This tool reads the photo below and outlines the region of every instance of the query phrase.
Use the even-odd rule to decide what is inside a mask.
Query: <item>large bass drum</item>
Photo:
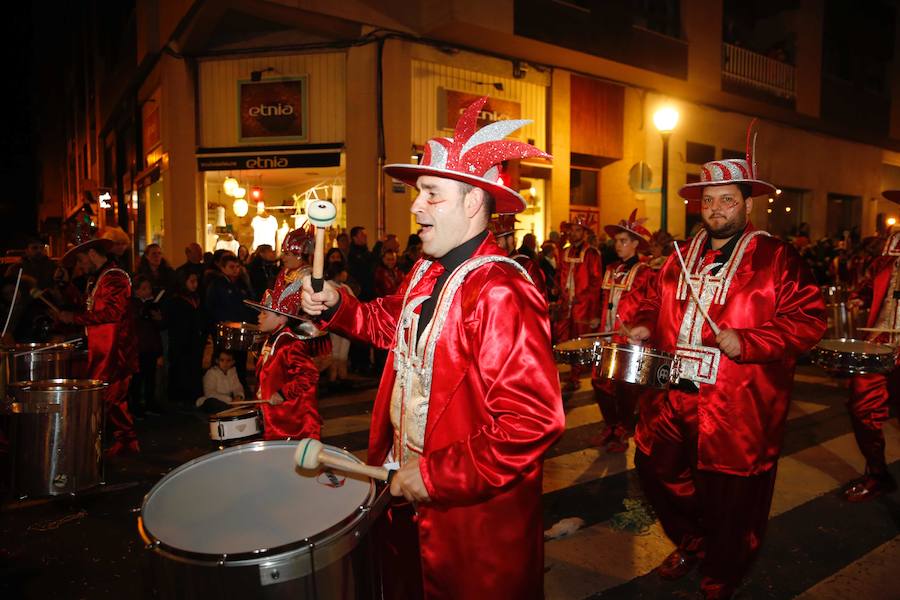
[[[380,598],[380,577],[368,530],[383,509],[388,494],[378,494],[372,480],[328,471],[309,473],[296,468],[293,456],[298,442],[277,440],[250,443],[209,454],[182,465],[164,477],[146,494],[137,527],[147,547],[148,597],[188,599],[322,599],[335,600]],[[357,462],[352,454],[327,445],[324,450]]]

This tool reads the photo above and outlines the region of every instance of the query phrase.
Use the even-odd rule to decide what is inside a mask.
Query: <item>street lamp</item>
[[[660,230],[667,231],[667,203],[668,181],[668,169],[669,159],[668,144],[671,133],[675,128],[678,122],[679,114],[677,110],[670,106],[664,106],[656,111],[653,116],[653,121],[655,126],[662,136],[663,148],[661,194],[661,207]]]

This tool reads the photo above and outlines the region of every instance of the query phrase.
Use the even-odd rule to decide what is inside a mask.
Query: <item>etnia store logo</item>
[[[283,116],[292,115],[296,112],[291,104],[280,104],[270,105],[262,104],[258,106],[250,107],[248,111],[249,116],[254,117]]]
[[[304,141],[308,138],[307,77],[269,79],[257,82],[251,81],[239,81],[239,130],[240,141]]]

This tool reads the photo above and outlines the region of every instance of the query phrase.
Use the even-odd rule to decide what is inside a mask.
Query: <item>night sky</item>
[[[8,8],[9,26],[5,28],[3,39],[6,70],[3,98],[4,117],[0,133],[0,142],[5,150],[3,164],[4,180],[9,184],[0,205],[0,251],[21,247],[21,235],[36,232],[36,196],[37,192],[34,144],[35,119],[38,113],[33,95],[34,69],[41,66],[34,53],[31,2],[11,3]]]

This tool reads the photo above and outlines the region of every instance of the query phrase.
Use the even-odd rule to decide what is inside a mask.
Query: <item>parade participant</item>
[[[259,328],[268,336],[257,361],[256,372],[259,381],[257,398],[266,402],[261,405],[263,414],[265,439],[297,439],[310,438],[319,439],[322,420],[319,414],[316,393],[319,372],[311,358],[304,338],[290,329],[289,322],[298,318],[301,298],[301,280],[295,279],[292,283],[280,274],[273,289],[266,290],[261,303],[245,302],[259,311]]]
[[[557,285],[560,291],[560,318],[555,324],[555,341],[563,341],[596,331],[600,323],[600,289],[603,273],[601,254],[586,242],[590,219],[583,215],[579,215],[570,223],[569,236],[569,245],[562,250],[557,273],[558,277]],[[563,391],[571,392],[578,389],[582,367],[573,364],[567,381],[563,385]]]
[[[365,304],[328,286],[317,294],[304,282],[303,307],[311,315],[323,314],[328,328],[391,350],[372,412],[368,461],[376,466],[395,460],[400,466],[391,483],[391,492],[414,504],[395,503],[388,512],[385,535],[384,580],[388,598],[444,598],[543,599],[542,465],[544,453],[563,431],[564,421],[556,370],[551,353],[547,306],[522,269],[501,250],[486,229],[492,212],[517,213],[527,206],[521,196],[498,180],[498,164],[507,159],[549,156],[531,145],[502,139],[528,121],[497,121],[476,132],[477,118],[487,99],[482,97],[463,111],[453,137],[429,140],[421,165],[388,165],[384,173],[419,189],[410,209],[420,227],[424,253],[397,294]]]
[[[649,245],[650,232],[642,226],[644,219],[637,219],[636,208],[626,220],[621,220],[617,225],[607,225],[604,229],[615,242],[614,248],[619,260],[607,266],[602,283],[602,321],[600,327],[602,331],[615,331],[630,320],[657,274],[645,263],[640,260],[638,253],[646,250]],[[599,379],[596,370],[592,375],[594,396],[603,417],[604,429],[588,441],[592,446],[605,447],[608,452],[618,453],[627,451],[629,437],[633,434],[635,414],[639,398],[646,395],[648,403],[660,395],[653,390],[607,379]]]
[[[488,227],[494,236],[499,247],[507,252],[508,256],[521,265],[531,278],[542,297],[546,298],[546,282],[544,272],[532,258],[516,249],[515,230],[516,219],[514,214],[495,215]]]
[[[863,476],[851,482],[843,492],[843,497],[849,502],[860,502],[872,499],[897,489],[896,482],[887,469],[883,428],[890,415],[891,392],[900,389],[900,368],[887,374],[877,373],[858,374],[852,377],[850,385],[850,398],[847,405],[857,444],[867,463]],[[870,267],[871,279],[862,285],[866,288],[861,295],[868,296],[871,292],[871,303],[867,327],[900,331],[900,232],[893,234],[886,240],[881,257],[875,260]],[[900,340],[900,333],[873,333],[870,341],[896,346]],[[855,298],[850,303],[860,306],[860,302]]]
[[[59,321],[85,326],[88,346],[88,377],[108,383],[103,393],[107,421],[113,431],[114,442],[107,450],[107,455],[111,456],[126,452],[136,453],[140,451],[132,416],[128,409],[128,392],[131,378],[138,368],[138,353],[134,314],[131,308],[131,280],[125,272],[107,258],[114,243],[110,240],[93,238],[82,241],[62,256],[61,264],[71,270],[77,261],[91,276],[87,288],[85,310],[74,313],[66,311],[59,312]]]
[[[729,598],[759,551],[767,523],[778,459],[782,446],[796,357],[816,344],[825,330],[824,302],[810,271],[795,249],[749,224],[753,196],[772,193],[775,187],[758,179],[748,144],[747,160],[729,159],[704,164],[700,182],[683,186],[680,196],[700,201],[704,227],[681,253],[690,277],[686,281],[676,253],[668,259],[630,324],[629,336],[635,341],[649,341],[654,348],[679,355],[679,380],[667,393],[655,418],[640,414],[635,461],[644,490],[666,533],[677,547],[656,570],[666,580],[684,576],[700,561],[701,589],[706,598]]]

